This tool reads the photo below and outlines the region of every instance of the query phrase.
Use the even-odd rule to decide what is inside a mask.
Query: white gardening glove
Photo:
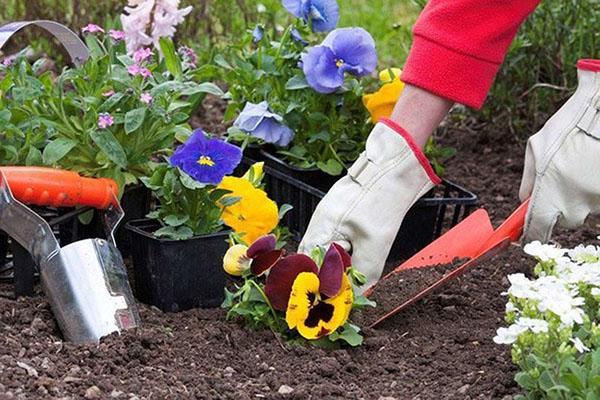
[[[319,204],[312,218],[306,233],[300,245],[299,251],[307,253],[318,245],[327,246],[332,242],[337,242],[352,253],[353,266],[367,276],[367,283],[362,287],[364,291],[380,278],[387,257],[405,214],[414,203],[440,181],[422,152],[407,132],[392,121],[383,119],[375,126],[366,143],[366,150],[348,170],[348,174],[337,182]]]
[[[545,243],[550,239],[553,228],[557,222],[564,227],[573,228],[581,225],[589,214],[597,214],[600,210],[600,74],[592,71],[594,62],[579,62],[579,85],[577,91],[540,131],[529,139],[527,146],[524,172],[520,190],[521,201],[531,197],[523,238],[524,244],[537,239]]]

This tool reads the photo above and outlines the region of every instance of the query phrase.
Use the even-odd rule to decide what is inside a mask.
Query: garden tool
[[[58,324],[66,339],[77,343],[96,342],[103,336],[138,326],[141,322],[129,284],[123,260],[115,245],[114,231],[124,215],[117,199],[118,189],[114,181],[107,179],[81,178],[77,173],[47,168],[25,167],[2,167],[0,171],[0,228],[26,249],[32,256],[40,271],[41,282]],[[100,239],[88,239],[75,242],[61,248],[48,223],[23,203],[41,206],[70,207],[79,205],[103,209],[103,222],[108,240]]]
[[[27,27],[32,26],[36,26],[44,29],[56,37],[58,41],[62,44],[69,55],[74,64],[79,65],[88,59],[89,55],[89,50],[80,38],[71,30],[65,26],[56,22],[43,20],[27,21],[9,23],[0,27],[0,50],[5,44],[14,34]]]
[[[492,258],[507,249],[511,243],[518,240],[521,236],[530,200],[525,200],[495,231],[486,209],[480,209],[474,212],[460,223],[382,278],[380,282],[404,271],[415,268],[424,268],[453,263],[456,260],[463,260],[441,278],[415,294],[374,322],[369,327],[374,327],[435,290],[460,276],[470,269]],[[377,284],[365,291],[367,297],[372,293]]]

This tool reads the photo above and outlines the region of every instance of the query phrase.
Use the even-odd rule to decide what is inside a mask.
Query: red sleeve
[[[476,108],[481,108],[497,72],[519,27],[529,14],[533,12],[541,0],[430,0],[414,27],[414,41],[402,75],[403,81],[422,88],[442,97]]]

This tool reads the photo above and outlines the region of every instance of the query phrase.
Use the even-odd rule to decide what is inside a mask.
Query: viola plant
[[[299,19],[280,33],[275,26],[260,25],[246,33],[239,43],[229,46],[224,53],[215,56],[215,62],[222,70],[223,79],[227,82],[229,105],[225,114],[225,120],[235,120],[228,132],[231,138],[246,145],[252,143],[272,146],[288,162],[304,169],[317,168],[332,175],[339,175],[349,163],[355,160],[363,149],[365,140],[371,128],[361,100],[364,90],[364,78],[374,71],[377,63],[377,55],[372,37],[362,28],[349,28],[335,29],[339,18],[338,3],[334,0],[285,0],[282,5]]]
[[[243,282],[235,292],[226,291],[226,299],[222,307],[229,309],[228,318],[242,317],[253,328],[267,327],[280,334],[288,340],[294,340],[300,337],[322,346],[340,341],[355,347],[363,342],[359,328],[348,321],[353,308],[375,305],[363,297],[355,295],[353,286],[361,286],[365,281],[364,276],[353,269],[350,255],[339,245],[333,244],[326,250],[317,247],[310,256],[302,254],[288,254],[279,246],[275,235],[267,235],[258,239],[250,246],[236,245],[231,247],[224,259],[224,267],[227,272],[242,277]]]
[[[165,237],[176,240],[184,240],[197,236],[222,231],[224,224],[223,211],[240,200],[232,196],[230,191],[217,187],[227,175],[232,173],[241,160],[242,154],[241,149],[220,139],[208,137],[206,133],[199,129],[194,132],[185,143],[179,146],[167,162],[157,165],[149,178],[142,178],[143,183],[152,191],[159,204],[157,209],[149,214],[148,217],[159,221],[163,227],[153,233],[158,237]]]
[[[277,204],[270,199],[262,188],[262,164],[254,164],[242,178],[230,176],[241,161],[242,153],[240,148],[221,139],[209,136],[199,128],[186,141],[178,147],[166,162],[156,165],[152,176],[141,179],[147,187],[152,190],[159,204],[156,210],[150,213],[148,217],[159,221],[162,227],[153,234],[159,237],[166,237],[177,240],[183,240],[201,235],[219,232],[227,227],[232,230],[232,240],[236,243],[252,243],[256,238],[274,232],[286,233],[278,230],[280,215]],[[287,207],[282,207],[283,216]]]
[[[508,279],[511,285],[507,292],[506,321],[510,326],[498,329],[494,342],[512,346],[512,360],[520,369],[515,378],[526,394],[515,397],[523,399],[591,399],[600,397],[600,316],[599,312],[600,294],[600,247],[580,245],[573,249],[561,249],[554,246],[533,242],[525,246],[525,252],[535,257],[538,262],[534,270],[534,277],[530,279],[522,274],[509,275]]]

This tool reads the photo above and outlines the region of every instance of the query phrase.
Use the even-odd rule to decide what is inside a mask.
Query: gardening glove
[[[299,247],[299,251],[309,253],[315,246],[327,246],[332,242],[336,242],[352,253],[353,266],[367,277],[367,281],[361,290],[366,290],[380,278],[387,257],[405,214],[412,205],[435,185],[440,182],[423,153],[406,131],[391,120],[381,119],[371,133],[366,143],[366,149],[349,169],[347,175],[338,181],[318,205],[309,224],[307,231]]]
[[[565,104],[545,125],[542,129],[528,140],[523,178],[520,189],[521,201],[531,196],[523,237],[524,244],[534,240],[547,242],[556,223],[568,228],[574,228],[581,225],[589,214],[597,214],[600,209],[600,61],[583,60],[578,63],[579,84],[575,93]]]

